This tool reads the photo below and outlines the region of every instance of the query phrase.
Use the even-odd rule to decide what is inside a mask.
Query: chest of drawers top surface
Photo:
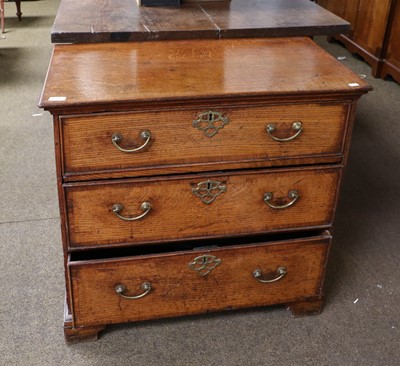
[[[222,38],[288,36],[305,36],[347,33],[350,29],[350,24],[337,16],[308,0],[235,0],[220,2],[207,1],[191,2],[178,7],[138,7],[135,0],[104,0],[100,2],[96,0],[62,0],[52,31],[52,42],[57,43],[110,42],[115,41],[143,41],[177,39],[215,39]]]
[[[187,106],[188,101],[228,101],[234,98],[260,100],[260,98],[305,97],[334,94],[348,95],[360,94],[368,91],[370,87],[352,72],[320,48],[308,38],[276,38],[274,39],[254,39],[177,41],[133,43],[123,43],[55,46],[43,93],[39,105],[51,111],[57,111],[90,108],[94,112],[99,105],[107,107],[96,111],[117,109],[127,105],[131,109],[142,109],[149,105],[158,105],[176,103]]]

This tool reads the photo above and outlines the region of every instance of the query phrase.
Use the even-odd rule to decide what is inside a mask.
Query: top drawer
[[[219,107],[123,113],[113,114],[83,115],[62,117],[63,171],[65,179],[73,180],[75,175],[82,179],[93,179],[93,174],[116,177],[157,174],[215,169],[260,167],[275,165],[290,165],[309,162],[318,163],[340,161],[342,153],[349,109],[349,103],[310,103],[308,104],[295,104],[241,107]]]

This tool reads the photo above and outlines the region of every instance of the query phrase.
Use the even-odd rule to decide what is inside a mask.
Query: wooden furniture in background
[[[350,1],[342,0],[318,0],[317,3],[341,17],[342,17],[351,23],[351,30],[349,34],[342,34],[334,37],[345,44],[350,52],[359,54],[372,67],[372,76],[386,78],[389,74],[400,83],[400,1],[396,0],[354,0]]]
[[[134,0],[103,0],[100,7],[97,0],[63,0],[53,26],[51,38],[53,43],[75,43],[127,41],[145,41],[179,39],[208,39],[229,38],[330,35],[348,32],[350,26],[347,22],[309,0],[241,0],[189,3],[182,4],[179,8],[169,7],[160,8],[154,7],[139,7]]]
[[[65,265],[66,287],[65,334],[68,341],[95,337],[108,324],[284,303],[296,315],[319,313],[322,305],[324,275],[331,238],[328,230],[332,227],[342,173],[348,153],[357,100],[370,87],[308,38],[200,40],[70,45],[56,45],[39,105],[54,115],[56,158]]]
[[[179,6],[180,4],[180,0],[136,0],[138,5],[141,6]]]
[[[196,2],[196,3],[204,1],[210,2],[211,1],[223,1],[228,2],[232,0],[136,0],[138,5],[141,6],[179,6],[184,3],[191,2]]]
[[[23,20],[22,19],[21,4],[21,0],[15,0],[16,7],[17,11],[16,15],[17,15],[19,21]]]
[[[1,30],[3,34],[5,30],[5,25],[4,8],[4,0],[0,0],[0,12]]]
[[[4,4],[4,0],[0,0],[0,7],[1,25],[1,30],[3,34],[5,30],[5,17]],[[17,15],[19,21],[21,21],[22,17],[21,6],[21,0],[15,0],[17,11],[16,15]]]
[[[383,63],[380,75],[382,78],[386,78],[390,75],[400,84],[400,1],[396,0],[392,8],[387,35],[384,51]]]

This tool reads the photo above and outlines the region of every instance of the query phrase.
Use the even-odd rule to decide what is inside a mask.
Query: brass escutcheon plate
[[[192,193],[201,199],[202,202],[206,204],[210,204],[220,195],[225,192],[226,192],[227,188],[225,183],[214,180],[206,180],[208,181],[199,182],[196,186],[192,188]]]
[[[222,260],[213,255],[207,254],[196,257],[192,260],[188,265],[189,268],[197,272],[200,276],[204,276],[208,275],[211,271],[222,263]]]
[[[230,121],[228,117],[224,117],[221,112],[209,110],[209,111],[198,114],[198,119],[193,121],[192,123],[194,127],[202,131],[206,136],[210,138],[217,134],[219,130],[223,128],[225,125],[229,124]]]

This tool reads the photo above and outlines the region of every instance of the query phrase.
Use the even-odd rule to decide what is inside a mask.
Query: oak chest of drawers
[[[317,313],[321,310],[323,279],[331,238],[329,231],[332,225],[343,170],[346,160],[357,99],[371,88],[307,38],[168,41],[157,43],[104,44],[55,46],[40,105],[54,115],[55,141],[66,280],[65,336],[70,340],[95,337],[108,324],[283,303],[296,315]]]

